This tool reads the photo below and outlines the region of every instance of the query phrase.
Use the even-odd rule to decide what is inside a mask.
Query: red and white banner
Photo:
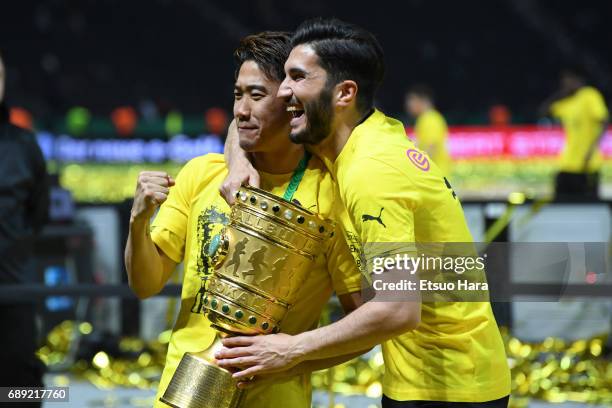
[[[563,130],[559,127],[546,128],[532,125],[499,128],[495,127],[471,126],[460,126],[450,127],[448,141],[450,154],[453,159],[500,158],[512,159],[543,158],[553,158],[559,155],[565,143],[565,136]],[[605,158],[612,158],[612,127],[607,130],[600,144],[600,148]],[[408,136],[413,137],[414,133],[412,129],[407,129]]]

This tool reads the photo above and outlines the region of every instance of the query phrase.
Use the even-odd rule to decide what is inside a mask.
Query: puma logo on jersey
[[[382,207],[380,211],[378,216],[368,215],[370,214],[363,214],[362,217],[362,222],[371,221],[376,221],[380,224],[385,228],[386,228],[386,226],[382,220],[381,216],[384,209],[384,207]]]

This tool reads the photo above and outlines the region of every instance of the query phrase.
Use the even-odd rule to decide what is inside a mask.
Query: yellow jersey
[[[443,116],[436,109],[431,109],[418,116],[415,125],[415,132],[417,144],[420,149],[426,151],[444,175],[449,176],[451,168],[451,160],[447,146],[448,130],[446,122]]]
[[[164,392],[184,353],[203,351],[211,345],[215,337],[215,333],[205,315],[202,303],[208,278],[213,270],[208,252],[208,246],[213,238],[229,221],[230,208],[220,194],[218,189],[227,174],[224,158],[218,154],[209,154],[194,159],[187,163],[176,178],[176,185],[171,188],[167,201],[162,205],[151,226],[151,235],[154,242],[170,258],[177,263],[184,262],[184,273],[179,314],[171,335],[167,357],[155,402],[155,407],[166,407],[159,399]],[[332,293],[343,294],[360,290],[360,274],[343,234],[335,234],[324,254],[317,258],[316,265],[300,290],[297,301],[280,324],[281,332],[295,334],[316,328],[322,310]],[[335,218],[337,189],[329,172],[325,171],[320,159],[312,157],[294,196],[302,206],[325,217]],[[258,407],[286,406],[298,408],[311,406],[310,375],[293,377],[278,384],[257,386],[247,391],[245,406]],[[288,186],[291,174],[276,175],[261,173],[261,188],[281,197]]]
[[[572,173],[595,172],[600,170],[603,161],[601,153],[597,145],[585,168],[585,163],[589,150],[603,131],[603,122],[608,119],[608,111],[602,95],[593,87],[582,87],[572,95],[562,99],[552,104],[550,110],[552,115],[560,120],[565,133],[566,141],[560,157],[560,171]]]
[[[376,111],[355,128],[333,165],[341,197],[365,252],[366,262],[384,254],[368,253],[368,243],[442,243],[447,242],[468,243],[472,241],[460,202],[438,166],[406,137],[403,124]],[[417,328],[383,343],[382,347],[385,364],[383,391],[389,398],[400,401],[417,400],[464,402],[482,402],[498,399],[510,394],[510,375],[503,342],[489,302],[423,302],[421,308],[421,322]]]

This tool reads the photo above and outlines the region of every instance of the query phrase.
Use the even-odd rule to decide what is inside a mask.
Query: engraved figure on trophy
[[[272,273],[260,281],[261,284],[266,283],[266,286],[271,289],[275,288],[277,286],[280,275],[283,270],[284,269],[289,257],[285,256],[278,259],[273,263],[272,268]]]
[[[242,275],[242,279],[246,281],[246,277],[252,277],[255,275],[260,275],[264,273],[262,268],[267,267],[267,263],[265,261],[265,255],[267,251],[267,247],[262,245],[259,249],[253,252],[248,261],[251,265],[252,268],[246,271],[241,271]]]
[[[235,252],[233,254],[231,259],[227,263],[226,267],[232,265],[234,266],[233,270],[233,274],[235,277],[239,277],[237,272],[240,265],[240,260],[241,256],[246,254],[245,250],[248,242],[248,238],[244,238],[236,244],[235,248]]]

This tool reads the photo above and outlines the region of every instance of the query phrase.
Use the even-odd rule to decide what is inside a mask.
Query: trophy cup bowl
[[[228,336],[269,334],[278,332],[280,323],[293,303],[317,256],[323,253],[327,242],[334,234],[335,224],[295,204],[262,190],[251,187],[241,187],[236,196],[236,203],[232,206],[229,225],[213,238],[209,253],[215,266],[202,302],[211,325],[217,332],[216,341],[207,349],[197,353],[185,353],[178,366],[165,392],[159,400],[175,408],[239,408],[244,392],[238,389],[230,371],[219,367],[215,364],[214,353],[222,347],[221,339]]]

